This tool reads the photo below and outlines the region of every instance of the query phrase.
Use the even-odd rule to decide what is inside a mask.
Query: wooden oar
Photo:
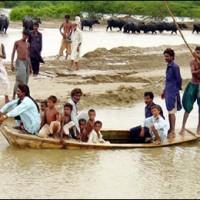
[[[164,3],[166,7],[174,22],[176,26],[179,31],[180,34],[186,45],[190,51],[192,55],[197,61],[199,64],[200,62],[200,61],[198,57],[194,56],[193,52],[185,39],[181,31],[181,30],[178,25],[169,7],[166,2],[167,1],[163,1],[163,3]]]

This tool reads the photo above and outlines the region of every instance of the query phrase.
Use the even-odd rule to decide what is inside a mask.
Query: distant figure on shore
[[[3,44],[1,42],[0,45],[0,85],[2,90],[5,97],[5,101],[4,99],[5,104],[9,102],[9,95],[8,97],[9,93],[10,83],[8,77],[7,72],[2,62],[3,61],[1,60],[6,58],[5,48]]]
[[[21,83],[28,84],[29,78],[29,74],[33,73],[32,72],[32,67],[30,59],[30,45],[27,41],[28,38],[30,34],[30,32],[26,30],[23,30],[22,37],[22,39],[15,41],[11,57],[11,69],[12,71],[16,71],[16,79],[13,91],[13,99],[15,99],[16,91],[19,83]],[[15,53],[17,50],[17,58],[15,64],[15,68],[13,63],[14,61],[14,59]]]
[[[81,19],[79,14],[78,13],[75,17],[75,22],[79,23],[78,24],[78,28],[81,29]]]
[[[70,72],[72,69],[72,67],[75,62],[76,68],[76,70],[79,70],[80,51],[81,46],[82,42],[82,32],[79,28],[78,30],[78,23],[76,22],[75,21],[72,25],[72,29],[71,40],[72,40],[71,47],[71,61],[69,67],[67,68]]]
[[[199,108],[198,110],[199,114],[198,121],[197,130],[196,130],[199,135],[200,133],[200,85],[200,46],[198,46],[195,48],[195,52],[193,52],[194,59],[191,60],[190,64],[190,68],[192,77],[190,81],[187,85],[182,98],[182,102],[184,110],[185,110],[183,118],[181,130],[179,133],[180,135],[184,134],[185,130],[185,126],[190,113],[193,109],[193,106],[196,100]]]
[[[181,90],[182,86],[182,80],[179,66],[174,62],[175,54],[173,49],[167,48],[164,52],[163,54],[166,62],[167,62],[166,76],[165,87],[161,96],[162,99],[165,99],[166,107],[168,111],[169,123],[170,127],[169,128],[168,134],[168,138],[172,138],[175,137],[175,128],[176,118],[175,113],[180,110],[182,109],[180,93],[179,91]]]
[[[57,56],[57,58],[58,60],[60,56],[63,56],[63,52],[66,48],[66,54],[65,59],[67,59],[68,55],[71,55],[71,33],[72,25],[70,21],[69,22],[70,17],[69,15],[65,15],[65,22],[62,23],[59,29],[60,32],[62,36],[61,46],[60,47],[59,52]]]
[[[42,46],[42,34],[38,31],[39,25],[38,21],[37,23],[36,21],[33,26],[33,31],[30,32],[30,37],[29,35],[28,41],[30,44],[30,58],[33,72],[33,76],[37,76],[39,73],[40,62],[43,63],[45,63],[44,62],[41,56]]]

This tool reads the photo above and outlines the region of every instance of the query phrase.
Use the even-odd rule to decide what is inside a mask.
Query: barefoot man
[[[68,55],[71,55],[71,43],[69,42],[70,40],[72,25],[70,21],[69,22],[70,17],[69,15],[65,15],[65,22],[62,23],[59,30],[62,36],[62,39],[60,48],[59,52],[57,56],[57,59],[59,59],[59,57],[63,55],[63,52],[65,48],[66,50],[66,55],[65,59],[67,59]],[[63,28],[63,33],[62,31]]]
[[[166,107],[168,112],[169,124],[170,125],[168,133],[168,138],[172,138],[175,137],[175,131],[176,115],[175,115],[177,111],[181,110],[182,108],[180,97],[180,92],[182,85],[182,79],[180,73],[180,69],[177,63],[175,63],[174,58],[175,60],[175,55],[174,50],[168,48],[163,52],[166,63],[167,61],[166,76],[165,87],[161,96],[162,99],[165,99]]]
[[[187,85],[183,95],[182,102],[184,110],[185,110],[182,123],[182,127],[180,133],[178,134],[184,134],[185,130],[185,126],[190,113],[192,111],[193,107],[194,104],[196,100],[199,108],[199,115],[198,120],[197,133],[200,134],[200,86],[199,88],[200,80],[200,46],[198,46],[195,48],[195,52],[193,52],[194,59],[190,61],[190,68],[192,76],[191,80]],[[198,57],[198,61],[197,59]]]
[[[13,52],[12,51],[11,62],[11,69],[12,71],[16,71],[16,79],[13,92],[13,101],[15,98],[16,92],[19,83],[23,83],[27,85],[28,84],[29,76],[32,72],[32,68],[30,60],[30,45],[27,41],[28,38],[30,34],[29,31],[25,30],[24,29],[22,39],[19,40],[14,43]],[[17,50],[17,56],[15,68],[13,63],[14,61],[14,59],[15,53]]]
[[[72,69],[73,64],[75,63],[76,67],[76,70],[79,70],[79,63],[80,55],[80,51],[82,40],[82,33],[80,29],[78,29],[78,23],[76,22],[75,21],[72,25],[72,33],[71,38],[72,42],[71,47],[71,60],[68,70],[71,71]]]

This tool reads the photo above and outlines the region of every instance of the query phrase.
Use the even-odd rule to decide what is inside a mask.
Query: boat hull
[[[0,127],[0,130],[10,145],[16,147],[20,148],[24,148],[47,149],[120,149],[143,148],[152,148],[169,146],[174,145],[178,145],[189,142],[194,142],[198,140],[198,137],[190,131],[186,131],[184,136],[178,135],[174,138],[169,139],[165,142],[159,145],[152,143],[140,144],[136,144],[130,143],[130,134],[128,130],[102,130],[103,137],[111,143],[101,143],[91,144],[83,142],[78,141],[73,139],[65,140],[63,144],[60,143],[60,141],[52,138],[42,138],[34,135],[21,133],[21,131],[13,128],[13,127],[6,125]]]

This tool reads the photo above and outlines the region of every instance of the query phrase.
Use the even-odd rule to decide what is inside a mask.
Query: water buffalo
[[[153,33],[157,34],[156,30],[157,31],[162,32],[164,29],[164,25],[162,28],[162,23],[160,22],[154,22],[153,21],[146,23],[146,24],[144,28],[144,33],[152,32],[153,35]]]
[[[109,27],[112,32],[112,27],[115,28],[119,28],[121,32],[123,26],[127,23],[123,20],[119,19],[111,19],[107,21],[108,27],[107,25],[106,31],[107,31]]]
[[[173,32],[177,34],[177,28],[174,22],[167,23],[166,21],[165,26],[165,30],[168,31],[172,31],[171,34],[173,34]],[[182,29],[186,29],[187,28],[186,24],[182,23],[178,23],[179,28]]]
[[[2,32],[6,33],[7,30],[9,25],[9,20],[7,16],[1,14],[0,17],[0,32]]]
[[[196,30],[197,34],[200,32],[200,22],[195,23],[193,24],[193,28],[192,35]]]
[[[36,22],[41,23],[41,20],[38,18],[27,16],[25,16],[22,21],[23,27],[28,30],[33,30],[33,24]]]
[[[88,26],[89,28],[89,30],[93,30],[92,26],[95,24],[100,24],[100,22],[96,19],[83,19],[81,22],[81,30],[83,30],[84,26]]]
[[[128,22],[124,25],[123,30],[124,28],[124,33],[129,33],[130,32],[135,33],[136,32],[140,33],[141,30],[144,30],[145,25],[144,22],[134,21],[132,22]]]

